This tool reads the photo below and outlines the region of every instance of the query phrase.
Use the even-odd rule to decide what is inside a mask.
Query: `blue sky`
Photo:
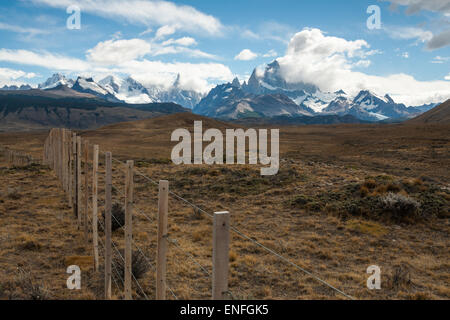
[[[270,1],[266,0],[222,1],[201,0],[172,2],[136,0],[123,1],[19,0],[20,1],[0,1],[0,84],[23,83],[38,84],[55,72],[61,72],[70,76],[91,75],[98,80],[109,74],[121,76],[130,75],[147,85],[169,85],[179,72],[185,88],[205,91],[214,84],[231,80],[235,75],[244,81],[256,67],[280,58],[288,80],[314,82],[324,90],[331,90],[340,85],[348,90],[372,87],[381,94],[388,93],[405,102],[428,102],[446,98],[446,92],[450,93],[450,0],[320,0],[312,1],[286,0]],[[81,30],[70,30],[66,27],[67,7],[73,3],[81,8]],[[366,22],[370,15],[366,11],[369,5],[377,5],[381,10],[381,29],[368,30]],[[312,48],[320,43],[334,49],[324,54],[314,55]],[[422,93],[407,94],[411,88]],[[293,50],[295,46],[300,46],[302,50]]]

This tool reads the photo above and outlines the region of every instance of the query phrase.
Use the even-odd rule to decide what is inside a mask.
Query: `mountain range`
[[[87,93],[110,102],[123,102],[129,104],[137,104],[162,103],[171,102],[182,106],[191,109],[202,99],[204,95],[195,91],[183,89],[180,84],[180,75],[178,75],[174,82],[169,88],[165,88],[157,86],[145,86],[140,83],[131,77],[124,79],[114,76],[108,76],[97,82],[92,78],[84,77],[79,77],[75,80],[66,78],[63,74],[57,73],[48,78],[45,82],[38,85],[37,89],[47,91],[62,86],[69,88],[77,92],[83,93]],[[14,86],[5,86],[0,89],[5,91],[26,90],[34,89],[28,85],[22,85],[22,87]]]
[[[0,90],[0,131],[25,131],[58,127],[62,127],[74,129],[94,129],[108,124],[146,119],[174,113],[183,113],[190,110],[173,103],[127,104],[123,102],[116,102],[108,101],[89,92],[78,92],[64,85],[60,84],[53,88],[45,90],[36,89],[24,90]],[[87,81],[87,87],[91,86],[92,92],[97,88]],[[86,85],[85,81],[79,81],[79,85]]]
[[[232,82],[216,85],[207,95],[191,90],[184,90],[180,84],[180,74],[168,88],[156,86],[145,86],[131,77],[123,79],[115,76],[108,76],[97,82],[92,78],[79,77],[75,80],[66,78],[63,74],[55,74],[43,83],[38,85],[38,90],[46,91],[64,88],[71,89],[72,94],[86,94],[113,103],[142,104],[171,102],[192,110],[195,114],[226,120],[233,120],[257,118],[270,119],[300,118],[321,116],[319,119],[332,119],[334,121],[340,117],[346,121],[355,118],[364,122],[384,122],[401,121],[413,118],[434,108],[437,104],[430,104],[419,106],[408,106],[394,101],[388,94],[381,96],[367,90],[362,90],[355,96],[351,96],[342,90],[334,92],[323,92],[316,86],[306,83],[288,83],[283,76],[279,62],[275,60],[263,69],[256,68],[247,82],[241,83],[236,77]],[[24,91],[33,89],[28,85],[18,86],[4,86],[0,91]],[[330,118],[324,118],[323,116],[333,116]]]
[[[284,79],[278,62],[274,61],[262,72],[255,69],[248,81],[241,84],[237,78],[232,82],[219,85],[212,89],[207,96],[200,101],[198,105],[194,107],[193,112],[202,115],[223,119],[262,118],[288,117],[343,116],[350,115],[360,120],[373,122],[391,120],[403,120],[415,117],[435,107],[438,104],[431,104],[413,107],[397,103],[387,94],[383,97],[367,90],[360,91],[356,96],[351,97],[342,90],[335,92],[323,92],[314,85],[302,83],[293,84],[287,83]]]

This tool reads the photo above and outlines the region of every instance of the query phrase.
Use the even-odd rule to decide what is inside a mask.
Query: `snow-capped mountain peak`
[[[74,85],[73,84],[73,89],[77,91],[102,95],[107,95],[108,91],[106,90],[94,81],[93,78],[78,77]]]
[[[99,85],[103,87],[105,89],[110,93],[112,94],[119,93],[120,87],[122,86],[123,80],[115,76],[108,76],[103,79],[99,81]]]
[[[38,89],[45,90],[52,89],[61,85],[63,85],[69,87],[69,88],[73,86],[74,82],[72,79],[67,79],[64,75],[59,73],[55,73],[43,83],[38,85]]]
[[[236,77],[235,77],[231,84],[232,86],[237,88],[241,88],[241,84],[238,78]]]

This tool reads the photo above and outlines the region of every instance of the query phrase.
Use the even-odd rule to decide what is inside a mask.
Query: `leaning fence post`
[[[165,180],[161,180],[159,183],[159,200],[158,205],[159,209],[158,214],[158,227],[157,250],[157,264],[156,287],[156,300],[166,300],[166,264],[167,244],[168,246],[167,237],[167,226],[168,204],[168,200],[169,182]]]
[[[130,160],[126,162],[126,171],[125,194],[125,278],[125,300],[131,300],[132,298],[131,284],[132,278],[132,225],[133,203],[133,191],[134,187],[133,178],[133,171],[134,161]]]
[[[109,300],[111,297],[111,266],[112,262],[111,258],[111,222],[112,198],[111,194],[112,186],[112,154],[109,152],[107,152],[105,158],[106,175],[105,196],[105,254],[105,298]]]
[[[93,237],[94,257],[94,261],[95,271],[98,271],[99,267],[99,262],[98,239],[98,172],[99,150],[99,146],[94,144],[93,151],[93,177],[92,186],[93,184],[92,193],[92,219]]]
[[[89,144],[88,140],[85,140],[84,147],[84,185],[85,189],[84,204],[84,230],[85,240],[87,244],[88,242],[88,214],[89,194],[89,173],[88,175],[89,169],[88,161],[89,159]]]
[[[226,300],[226,295],[228,292],[228,283],[229,261],[229,212],[216,212],[214,215],[213,240],[213,267],[212,300]]]

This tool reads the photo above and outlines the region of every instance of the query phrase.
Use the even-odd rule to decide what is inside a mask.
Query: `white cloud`
[[[391,38],[403,40],[412,40],[416,39],[417,41],[422,43],[430,41],[433,37],[433,33],[422,29],[417,27],[403,27],[393,26],[389,26],[384,28],[384,29],[388,34]]]
[[[371,90],[381,95],[388,93],[397,101],[410,105],[419,105],[432,102],[441,102],[450,98],[450,83],[446,81],[420,81],[409,75],[401,73],[384,76],[376,76],[353,70],[359,59],[367,55],[368,43],[363,40],[349,41],[345,39],[324,35],[320,29],[304,29],[292,38],[288,47],[286,55],[278,60],[287,81],[292,83],[303,82],[314,84],[324,91],[335,91],[342,89],[351,94],[357,94],[359,90]]]
[[[438,64],[444,64],[442,63],[446,62],[450,60],[450,57],[445,57],[438,56],[434,57],[432,61],[431,62],[431,63]]]
[[[357,67],[362,67],[366,68],[370,66],[371,65],[371,61],[369,60],[361,60],[357,61],[354,65]]]
[[[154,56],[158,56],[172,54],[184,54],[191,57],[196,58],[201,58],[215,60],[219,60],[219,57],[215,55],[207,53],[197,49],[193,49],[181,46],[160,46],[154,45],[154,50],[152,51],[152,55]]]
[[[49,33],[49,32],[44,30],[33,28],[27,28],[19,26],[8,24],[1,22],[0,23],[0,30],[13,31],[11,32],[19,33],[23,33],[32,35],[45,34]]]
[[[184,63],[178,62],[168,63],[157,61],[141,60],[143,61],[130,61],[123,64],[114,70],[118,72],[130,75],[135,79],[145,85],[156,85],[169,86],[173,81],[177,74],[181,74],[182,84],[182,88],[205,92],[212,87],[211,82],[218,82],[231,81],[233,78],[233,74],[229,68],[223,64],[213,63]]]
[[[241,36],[248,39],[257,40],[263,40],[276,41],[285,44],[287,44],[295,32],[295,30],[291,26],[276,22],[277,21],[266,21],[257,27],[257,31],[255,32],[249,29],[239,30]]]
[[[118,63],[108,65],[103,62],[108,61],[113,61],[114,56],[108,57],[108,60],[96,61],[94,59],[86,61],[64,56],[51,54],[46,52],[39,53],[25,50],[16,50],[0,49],[0,61],[43,67],[49,70],[56,71],[64,71],[73,74],[87,76],[93,76],[97,78],[103,77],[110,74],[117,75],[131,76],[144,84],[148,85],[153,84],[157,85],[168,86],[173,83],[173,79],[180,73],[182,77],[182,88],[195,90],[199,92],[206,92],[212,87],[214,83],[229,81],[233,80],[233,74],[227,66],[219,63],[186,63],[176,62],[168,63],[160,61],[151,61],[144,58],[139,60],[119,59]],[[14,77],[33,77],[32,73],[15,73],[9,72],[10,76],[6,78],[4,70],[4,76],[3,80],[8,83],[13,84]],[[178,47],[182,50],[190,50],[189,54],[201,56],[202,52],[183,47]]]
[[[445,75],[445,80],[446,80],[450,81],[450,74],[446,76]]]
[[[259,35],[252,31],[247,29],[242,32],[241,31],[241,35],[245,38],[253,39],[258,40],[261,38]]]
[[[175,28],[190,32],[197,32],[208,35],[218,35],[222,33],[223,26],[217,18],[199,11],[192,6],[180,5],[167,1],[126,0],[79,0],[75,3],[81,8],[82,12],[86,12],[91,14],[113,19],[121,19],[133,24],[149,26],[171,26]],[[65,9],[74,3],[74,0],[30,0],[36,4],[45,5],[57,8]]]
[[[407,52],[403,52],[401,55],[402,58],[407,59],[409,58],[409,53]]]
[[[243,61],[248,61],[256,59],[258,56],[259,55],[255,53],[248,49],[244,49],[233,59]]]
[[[156,32],[155,38],[157,39],[161,39],[173,34],[177,31],[177,27],[174,25],[167,25],[160,27]]]
[[[0,68],[0,84],[1,86],[6,85],[19,85],[24,83],[17,80],[22,79],[31,79],[37,76],[36,75],[35,73],[28,73],[21,70],[16,70],[8,68]]]
[[[195,39],[190,37],[182,37],[184,38],[174,39],[170,39],[162,43],[163,46],[172,45],[190,46],[194,46],[198,44],[197,43]]]
[[[38,66],[46,68],[50,70],[73,71],[87,71],[91,68],[89,63],[79,59],[67,57],[46,52],[38,53],[26,50],[20,50],[0,49],[0,61],[2,61],[20,64],[31,65]]]
[[[263,57],[268,58],[272,58],[277,56],[279,54],[273,49],[271,49],[271,50],[267,52],[267,53],[263,55]]]
[[[140,37],[141,35],[141,37],[145,35],[149,34],[153,32],[153,29],[151,28],[147,28],[147,29],[139,34]]]
[[[129,40],[110,40],[98,43],[94,48],[87,51],[87,56],[88,60],[96,63],[108,65],[117,64],[128,61],[144,57],[147,54],[151,52],[151,47],[150,43],[140,39],[131,39]]]

